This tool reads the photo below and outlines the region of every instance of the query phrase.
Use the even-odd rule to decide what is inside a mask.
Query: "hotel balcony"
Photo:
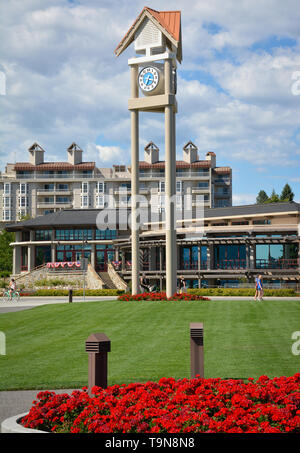
[[[72,191],[69,189],[37,189],[37,196],[43,196],[47,195],[51,196],[58,195],[64,196],[68,196],[72,194]]]
[[[41,201],[36,203],[38,204],[36,205],[38,209],[42,209],[46,208],[53,209],[51,208],[66,209],[71,208],[73,207],[73,203],[71,201],[65,202],[57,202],[53,201],[49,202]]]

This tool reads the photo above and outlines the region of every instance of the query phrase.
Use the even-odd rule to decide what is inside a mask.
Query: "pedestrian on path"
[[[255,280],[256,290],[254,298],[254,300],[262,301],[263,294],[263,290],[262,275],[259,275]]]

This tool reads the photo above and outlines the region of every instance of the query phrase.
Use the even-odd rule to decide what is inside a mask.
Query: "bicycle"
[[[10,297],[10,293],[9,289],[8,289],[3,292],[3,296],[2,298],[3,302],[7,302],[9,301],[13,302],[14,301],[18,302],[20,299],[20,295],[19,291],[16,290],[12,292],[12,294]]]

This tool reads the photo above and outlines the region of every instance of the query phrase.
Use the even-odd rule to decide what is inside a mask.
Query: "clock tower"
[[[176,185],[176,135],[175,116],[177,109],[176,92],[177,88],[176,75],[177,62],[181,63],[182,59],[181,28],[181,11],[157,11],[145,6],[142,11],[115,50],[116,57],[120,55],[132,42],[137,56],[128,60],[131,71],[131,96],[127,104],[131,115],[131,214],[132,266],[132,294],[140,293],[139,282],[139,227],[137,219],[138,210],[139,180],[139,111],[164,113],[165,133],[165,208],[166,262],[166,288],[167,296],[171,297],[177,290],[177,272],[175,211]]]

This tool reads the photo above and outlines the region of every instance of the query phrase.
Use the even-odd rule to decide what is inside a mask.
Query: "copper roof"
[[[177,50],[177,58],[180,63],[182,59],[181,31],[181,11],[157,11],[152,9],[148,7],[144,7],[142,11],[129,29],[116,48],[114,52],[118,57],[133,41],[135,33],[143,21],[145,17],[147,17],[162,28],[164,33],[169,40],[176,46]]]
[[[25,170],[30,171],[39,170],[37,171],[50,170],[91,170],[95,168],[95,162],[84,162],[74,165],[67,162],[52,162],[35,165],[27,162],[19,162],[14,165],[14,171],[23,171]]]

